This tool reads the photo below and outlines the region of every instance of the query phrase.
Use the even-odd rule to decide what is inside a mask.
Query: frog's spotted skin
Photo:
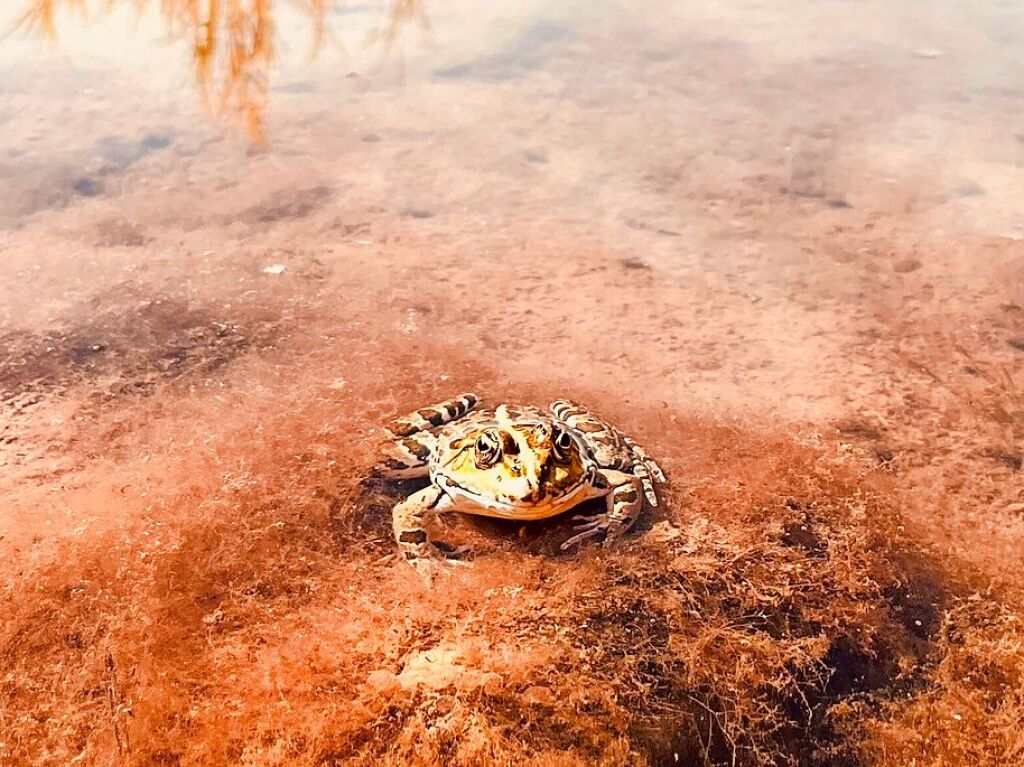
[[[418,410],[391,423],[387,430],[391,438],[378,472],[385,477],[429,477],[432,484],[396,505],[393,514],[394,534],[404,558],[423,572],[441,553],[428,537],[426,521],[430,514],[452,511],[517,520],[532,520],[552,517],[595,497],[607,497],[606,511],[589,517],[577,517],[576,534],[562,545],[563,549],[601,535],[608,546],[632,526],[643,507],[644,497],[651,506],[659,504],[654,483],[666,481],[661,469],[634,441],[578,404],[558,399],[546,410],[530,406],[502,404],[493,409],[475,409],[481,402],[475,394],[465,394]]]

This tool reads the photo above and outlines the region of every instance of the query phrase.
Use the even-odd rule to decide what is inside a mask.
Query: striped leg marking
[[[567,423],[570,427],[586,433],[610,432],[614,429],[608,424],[591,413],[586,408],[566,400],[557,400],[548,407],[558,419]]]
[[[590,517],[580,516],[574,518],[581,523],[575,527],[576,534],[562,544],[560,549],[565,550],[586,540],[604,535],[603,546],[609,547],[629,530],[640,514],[643,506],[642,481],[637,477],[616,470],[604,470],[599,473],[612,488],[607,496],[607,508],[605,512]]]
[[[428,431],[462,417],[476,406],[481,401],[477,395],[470,393],[465,393],[453,399],[419,409],[408,415],[394,420],[387,428],[387,432],[396,438],[409,436],[420,431]]]
[[[666,480],[665,475],[659,465],[647,455],[645,451],[631,439],[625,438],[626,442],[634,459],[632,473],[640,479],[645,496],[652,507],[658,507],[658,500],[654,485],[654,480],[663,484]]]
[[[431,542],[427,530],[427,516],[445,510],[449,502],[443,491],[432,485],[415,493],[396,505],[393,510],[393,532],[402,557],[423,575],[429,575],[432,563],[439,559],[443,559],[443,553]]]
[[[382,460],[375,469],[377,476],[399,479],[404,478],[424,477],[428,475],[428,464],[436,446],[436,437],[429,432],[422,431],[388,442],[384,447]]]
[[[626,436],[625,440],[631,451],[638,460],[644,464],[655,481],[662,483],[666,482],[666,478],[661,468],[645,451],[641,446],[637,444],[630,438]]]

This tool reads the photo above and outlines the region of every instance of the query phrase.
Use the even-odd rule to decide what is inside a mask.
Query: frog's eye
[[[557,430],[553,436],[552,442],[555,455],[558,459],[562,460],[566,459],[573,444],[573,440],[570,434],[566,431],[562,430]]]
[[[501,459],[502,453],[502,449],[501,442],[497,434],[492,431],[485,431],[479,435],[474,445],[475,457],[475,461],[478,468],[488,468],[494,465]]]

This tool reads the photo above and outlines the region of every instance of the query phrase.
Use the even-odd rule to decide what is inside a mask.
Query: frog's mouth
[[[558,515],[580,503],[590,497],[590,484],[581,481],[574,487],[552,494],[548,492],[551,486],[541,485],[539,492],[527,497],[517,497],[511,494],[491,493],[483,494],[457,484],[449,478],[439,477],[438,484],[451,500],[451,510],[498,518],[528,520],[542,519]]]

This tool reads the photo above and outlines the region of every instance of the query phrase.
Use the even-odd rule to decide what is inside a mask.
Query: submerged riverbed
[[[258,104],[222,103],[224,79],[198,77],[189,38],[173,37],[157,9],[57,16],[55,43],[23,30],[0,41],[0,542],[5,571],[0,759],[15,764],[673,764],[672,760],[900,764],[1010,763],[1019,756],[1021,595],[1016,576],[1024,534],[1020,483],[1024,322],[1022,191],[1024,14],[1011,3],[828,2],[510,4],[425,3],[387,37],[387,7],[355,3],[323,11],[329,34],[314,48],[317,15],[269,5],[277,45],[269,70],[249,73]],[[388,509],[399,496],[362,483],[387,418],[462,391],[543,404],[563,395],[583,400],[639,438],[670,474],[669,501],[620,550],[563,557],[548,546],[547,529],[452,521],[480,555],[442,589],[429,592],[391,556]]]

